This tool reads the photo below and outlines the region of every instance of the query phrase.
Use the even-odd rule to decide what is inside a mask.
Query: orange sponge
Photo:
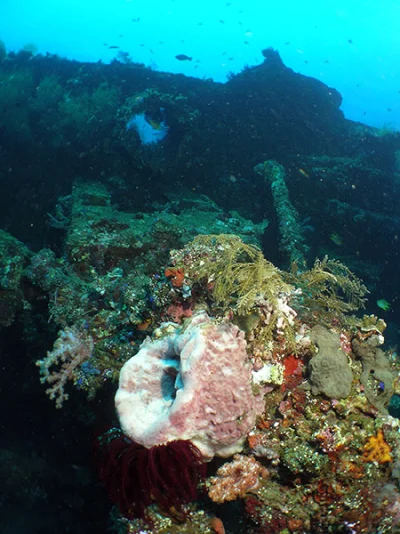
[[[368,440],[364,447],[363,461],[368,462],[377,462],[381,464],[392,462],[391,448],[385,440],[383,432],[381,429],[379,429],[376,436],[371,436]]]

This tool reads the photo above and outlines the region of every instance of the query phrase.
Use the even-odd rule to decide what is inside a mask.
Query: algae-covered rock
[[[295,440],[292,445],[284,449],[282,456],[282,462],[293,474],[305,474],[313,476],[318,475],[327,464],[327,457],[315,451],[310,445],[299,440]]]
[[[369,402],[382,413],[387,413],[387,406],[393,394],[394,375],[391,370],[389,362],[384,353],[379,347],[383,342],[383,336],[379,335],[373,335],[366,339],[362,340],[354,338],[352,342],[352,349],[356,356],[361,360],[362,366],[362,372],[359,380],[364,387],[365,394]]]
[[[273,160],[269,160],[256,166],[254,171],[264,177],[265,182],[270,184],[271,188],[274,205],[279,219],[279,228],[281,236],[280,246],[288,254],[291,264],[295,264],[302,269],[306,268],[307,263],[306,259],[309,248],[306,244],[303,228],[299,221],[300,217],[289,197],[289,191],[286,182],[286,172],[284,167]]]
[[[32,254],[24,244],[3,230],[0,230],[0,326],[7,326],[11,325],[18,310],[23,309],[23,292],[21,279],[25,268]]]
[[[309,372],[310,370],[309,383],[311,386],[311,390],[314,395],[323,394],[330,398],[346,398],[350,393],[353,376],[346,354],[341,350],[339,334],[330,331],[323,326],[317,325],[311,331],[310,337],[312,342],[318,347],[318,354],[312,358],[309,364]]]
[[[206,196],[197,197],[188,195],[179,198],[177,194],[171,201],[150,212],[127,212],[121,211],[111,203],[111,194],[103,184],[78,181],[74,185],[71,197],[71,219],[66,240],[66,250],[68,258],[80,273],[85,273],[89,276],[92,269],[103,275],[122,265],[125,271],[131,266],[138,268],[141,263],[151,264],[150,270],[144,265],[139,269],[142,274],[148,270],[154,272],[167,262],[170,249],[181,248],[199,234],[232,234],[242,237],[244,241],[256,245],[260,244],[261,237],[267,225],[267,220],[256,224],[235,213],[226,213]]]

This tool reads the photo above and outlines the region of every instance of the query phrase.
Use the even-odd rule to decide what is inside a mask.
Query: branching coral
[[[94,345],[92,338],[74,327],[67,328],[59,332],[59,336],[54,345],[53,350],[48,352],[46,358],[37,361],[36,364],[40,369],[41,379],[41,383],[47,383],[51,385],[46,391],[50,398],[56,401],[56,407],[61,408],[64,401],[68,399],[68,394],[63,390],[68,380],[74,380],[76,376],[76,371],[79,366],[90,358],[93,351]],[[59,370],[50,371],[53,366],[59,366]]]
[[[275,327],[274,320],[290,320],[287,308],[288,303],[302,314],[303,319],[308,319],[313,323],[322,323],[332,326],[332,320],[345,322],[345,314],[364,307],[368,291],[362,282],[341,262],[326,257],[322,260],[316,260],[312,269],[298,273],[295,264],[291,273],[282,272],[264,258],[262,251],[255,246],[246,244],[238,237],[233,235],[223,234],[219,235],[199,235],[183,249],[171,252],[172,261],[177,268],[182,268],[189,283],[205,283],[216,302],[225,311],[231,308],[238,316],[247,317],[254,311],[259,312],[264,303],[270,308],[268,314],[272,320],[267,321],[271,328]]]

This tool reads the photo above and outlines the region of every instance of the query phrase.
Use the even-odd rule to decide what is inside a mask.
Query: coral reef
[[[125,214],[115,213],[103,188],[79,187],[81,200],[71,202],[71,221],[67,230],[68,258],[59,260],[47,249],[33,255],[23,277],[49,297],[50,315],[63,329],[53,351],[39,363],[43,381],[51,381],[51,393],[60,407],[67,394],[63,390],[67,380],[92,395],[108,378],[121,381],[115,402],[123,433],[113,431],[99,440],[102,478],[120,511],[113,521],[121,533],[150,531],[157,524],[162,532],[182,532],[198,524],[212,533],[214,511],[193,508],[205,462],[219,455],[218,463],[210,462],[206,485],[215,507],[228,500],[242,500],[246,513],[243,530],[251,534],[260,532],[325,532],[351,524],[356,534],[387,528],[378,508],[382,500],[373,496],[398,476],[400,441],[398,420],[388,415],[389,401],[399,394],[399,360],[381,349],[386,323],[372,314],[360,318],[350,314],[364,305],[367,289],[343,263],[325,258],[308,270],[283,272],[266,260],[251,236],[249,244],[234,234],[198,235],[178,248],[169,251],[170,238],[156,252],[150,239],[129,236],[136,231]],[[91,211],[94,223],[83,227],[82,209]],[[175,484],[180,490],[180,496],[167,488]],[[396,508],[397,492],[387,510]],[[151,477],[145,476],[142,467],[149,466]],[[186,468],[179,472],[179,457]],[[359,517],[361,503],[367,512]],[[152,234],[161,240],[164,233]]]
[[[87,277],[94,273],[93,268],[100,276],[123,264],[146,260],[146,254],[151,254],[152,267],[158,270],[166,263],[170,248],[179,248],[199,234],[220,233],[239,234],[245,242],[257,244],[265,228],[267,223],[254,224],[238,216],[227,217],[225,213],[206,197],[199,199],[189,197],[163,205],[156,211],[133,213],[120,211],[111,205],[111,196],[107,188],[99,184],[83,182],[75,182],[72,194],[71,223],[66,240],[66,246],[69,258],[75,269],[82,271]]]
[[[398,478],[400,439],[398,420],[388,415],[389,402],[400,393],[398,379],[400,365],[393,352],[383,352],[385,322],[373,315],[355,317],[350,314],[364,305],[367,288],[342,262],[325,258],[309,270],[282,272],[264,257],[257,245],[256,228],[251,235],[218,234],[198,235],[193,225],[168,237],[161,228],[154,233],[154,214],[142,214],[137,220],[112,208],[106,189],[79,184],[71,199],[66,238],[66,257],[59,259],[47,248],[25,258],[15,288],[30,286],[30,293],[47,296],[51,319],[62,329],[52,351],[37,362],[50,396],[59,408],[70,393],[67,383],[88,392],[90,399],[107,380],[120,380],[115,402],[123,433],[113,430],[97,440],[101,477],[119,511],[112,521],[120,533],[151,532],[155,524],[163,532],[206,531],[231,527],[222,513],[222,526],[214,521],[215,511],[203,503],[189,503],[198,498],[198,487],[205,475],[204,462],[213,459],[205,482],[214,507],[234,499],[244,502],[243,530],[249,533],[290,531],[322,533],[351,524],[356,534],[387,528],[392,525],[379,512],[383,497],[373,497]],[[215,220],[215,207],[205,201],[203,215]],[[181,208],[182,221],[187,225],[193,208]],[[386,509],[389,513],[397,507],[398,489]],[[140,235],[148,223],[152,236]],[[91,224],[83,224],[89,212]],[[367,511],[359,517],[360,505]]]
[[[122,534],[190,534],[225,534],[225,529],[221,528],[221,520],[215,517],[212,513],[208,513],[200,506],[195,503],[189,503],[182,506],[186,519],[184,522],[178,522],[176,516],[161,513],[156,505],[149,506],[147,510],[147,520],[139,519],[130,520],[116,513],[112,514],[112,524],[116,531]]]
[[[117,210],[111,203],[110,192],[99,184],[77,182],[69,199],[61,199],[64,209],[56,217],[66,231],[66,256],[58,259],[50,249],[43,249],[34,255],[28,254],[18,270],[23,279],[40,298],[49,300],[49,318],[60,328],[84,331],[93,341],[93,356],[83,367],[80,363],[73,372],[73,380],[76,387],[87,392],[90,399],[110,380],[116,381],[123,364],[136,353],[144,337],[153,330],[156,323],[193,314],[190,302],[179,302],[174,289],[185,291],[183,284],[184,273],[173,268],[166,268],[170,247],[181,246],[200,232],[209,230],[235,232],[244,227],[243,239],[257,243],[265,227],[264,223],[255,225],[238,216],[227,219],[223,211],[204,196],[201,200],[188,198],[172,201],[157,211],[134,214]],[[18,295],[18,306],[22,306],[22,292],[13,290],[13,299]],[[166,282],[168,275],[173,290]],[[64,383],[71,379],[69,371]]]
[[[243,499],[248,517],[246,532],[325,532],[332,523],[332,513],[335,509],[334,525],[352,524],[356,533],[361,533],[384,525],[373,497],[375,487],[391,479],[386,468],[396,461],[399,441],[397,420],[387,417],[385,390],[396,392],[393,374],[400,364],[382,352],[377,354],[376,337],[382,342],[385,323],[374,316],[354,317],[349,312],[364,304],[366,288],[345,266],[335,261],[317,262],[313,269],[299,273],[284,273],[265,260],[257,248],[244,244],[233,236],[198,236],[183,249],[171,251],[172,267],[168,267],[169,285],[176,300],[170,316],[187,304],[187,320],[177,312],[175,324],[163,324],[129,363],[132,368],[128,376],[121,373],[121,383],[136,392],[127,415],[143,402],[148,414],[167,414],[182,394],[181,363],[177,362],[176,340],[187,335],[200,353],[204,344],[188,334],[195,330],[199,310],[205,307],[218,318],[211,321],[215,328],[232,328],[230,320],[241,324],[252,371],[253,394],[263,396],[264,405],[257,418],[246,430],[247,444],[241,439],[238,454],[211,473],[207,480],[209,495],[215,503]],[[157,433],[154,442],[145,442],[146,447],[182,435],[198,446],[206,460],[213,456],[194,432],[184,434],[194,412],[202,405],[211,406],[200,394],[191,397],[194,404],[185,414],[184,420],[174,419],[165,433]],[[215,376],[225,376],[212,396],[215,405],[222,397],[216,393],[221,384],[231,383],[223,373],[225,352],[212,345],[218,358],[214,367],[197,373],[193,381],[200,383],[203,376],[212,384]],[[136,417],[128,430],[120,411],[122,428],[136,440],[145,427],[151,436],[155,426],[150,418]],[[369,510],[363,519],[355,519],[361,498]],[[258,290],[246,299],[250,287],[241,271],[251,277]],[[228,356],[230,373],[235,368],[234,359]],[[369,391],[365,386],[365,368],[371,376],[368,380]],[[378,368],[378,379],[373,378],[372,363]],[[180,430],[178,434],[172,430],[178,422]],[[154,355],[158,364],[151,364]],[[179,274],[179,284],[173,281]],[[210,409],[211,414],[220,410]]]
[[[182,268],[186,274],[187,282],[208,284],[207,285],[217,305],[221,306],[226,310],[231,307],[238,315],[247,315],[249,311],[263,306],[262,300],[268,305],[275,307],[276,321],[283,318],[285,311],[282,306],[280,311],[278,302],[280,294],[290,293],[292,289],[283,279],[279,270],[271,263],[265,259],[260,249],[253,245],[244,243],[237,235],[201,235],[197,237],[185,248],[171,253],[172,263],[178,267]]]

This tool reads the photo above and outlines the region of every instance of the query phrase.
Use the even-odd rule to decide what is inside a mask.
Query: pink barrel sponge
[[[228,457],[242,450],[247,435],[254,426],[257,415],[262,413],[264,406],[262,395],[253,395],[251,379],[251,367],[247,353],[244,333],[235,325],[228,323],[215,323],[205,312],[195,314],[185,328],[174,328],[172,332],[158,340],[146,339],[137,354],[125,363],[120,373],[119,386],[115,399],[116,407],[123,432],[136,442],[148,448],[174,440],[190,440],[199,450],[207,461],[215,456]]]

